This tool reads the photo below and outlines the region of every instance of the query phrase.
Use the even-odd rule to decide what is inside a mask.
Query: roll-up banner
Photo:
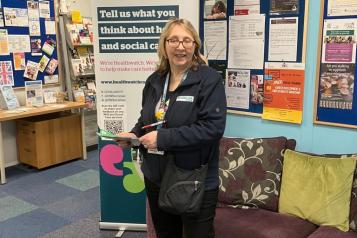
[[[98,127],[113,133],[128,131],[135,125],[140,113],[142,98],[142,92],[146,79],[156,68],[158,62],[157,47],[160,34],[166,22],[173,17],[188,19],[199,31],[199,1],[185,0],[140,0],[123,1],[117,0],[92,0],[95,67],[97,94]],[[146,198],[143,179],[139,166],[135,160],[130,149],[123,150],[113,142],[100,140],[99,146],[100,174],[100,189],[101,213],[100,228],[104,229],[133,230],[146,230],[146,220],[145,216]]]

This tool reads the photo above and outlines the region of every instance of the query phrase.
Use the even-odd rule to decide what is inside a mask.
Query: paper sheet
[[[250,81],[250,70],[237,70],[227,69],[226,78],[226,82],[225,86],[227,101],[227,106],[230,107],[244,109],[249,109],[249,103]]]
[[[265,26],[265,15],[261,14],[257,15],[253,15],[231,16],[229,23],[229,28],[230,36],[229,34],[228,68],[253,69],[263,69],[264,59],[264,48]]]
[[[8,35],[9,45],[9,51],[13,53],[26,52],[31,52],[30,42],[30,38],[29,35]]]
[[[225,21],[205,21],[204,24],[204,54],[207,58],[209,60],[226,60],[227,40],[226,38],[227,34],[227,22]]]
[[[270,21],[269,42],[268,57],[269,61],[297,61],[297,50],[298,28],[298,17],[291,17],[289,18],[271,18]]]
[[[357,15],[357,4],[356,0],[329,0],[327,4],[327,15],[330,16],[340,16]]]

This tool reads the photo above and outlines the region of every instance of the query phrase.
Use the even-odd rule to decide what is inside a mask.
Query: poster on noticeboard
[[[265,64],[264,85],[264,101],[262,118],[264,119],[285,122],[298,124],[302,123],[304,89],[304,64],[300,63],[270,63]]]

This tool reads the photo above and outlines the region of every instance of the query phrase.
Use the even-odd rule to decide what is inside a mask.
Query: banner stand
[[[100,222],[99,225],[100,225],[100,229],[117,230],[119,230],[115,237],[122,237],[123,233],[124,235],[125,230],[145,231],[147,230],[147,226],[146,224],[142,224],[124,223],[114,223],[104,222]]]
[[[142,90],[148,77],[156,70],[158,61],[157,48],[160,35],[167,21],[174,17],[189,19],[197,31],[199,27],[199,1],[185,0],[153,0],[149,1],[139,0],[126,1],[110,0],[92,0],[93,31],[94,39],[95,71],[97,94],[96,102],[97,106],[98,127],[114,134],[125,131],[130,131],[135,124],[140,115]],[[130,149],[122,149],[116,142],[99,139],[98,149],[99,147],[100,204],[101,208],[100,229],[110,229],[119,230],[117,237],[121,237],[125,230],[146,231],[146,199],[145,186],[136,156]]]
[[[131,148],[123,149],[114,142],[105,140],[99,140],[99,152],[100,166],[99,170],[100,180],[100,192],[101,216],[100,229],[111,229],[123,231],[126,230],[131,230],[146,231],[146,198],[145,187],[142,174],[140,175],[141,171],[138,164],[137,155]]]

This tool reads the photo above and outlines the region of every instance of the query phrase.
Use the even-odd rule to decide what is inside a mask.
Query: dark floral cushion
[[[283,154],[287,146],[295,148],[295,140],[288,140],[284,137],[277,137],[273,138],[259,138],[253,139],[231,138],[222,138],[220,144],[220,151],[219,172],[220,184],[219,191],[218,206],[223,207],[258,208],[262,208],[274,211],[278,211],[278,206],[282,167]]]

